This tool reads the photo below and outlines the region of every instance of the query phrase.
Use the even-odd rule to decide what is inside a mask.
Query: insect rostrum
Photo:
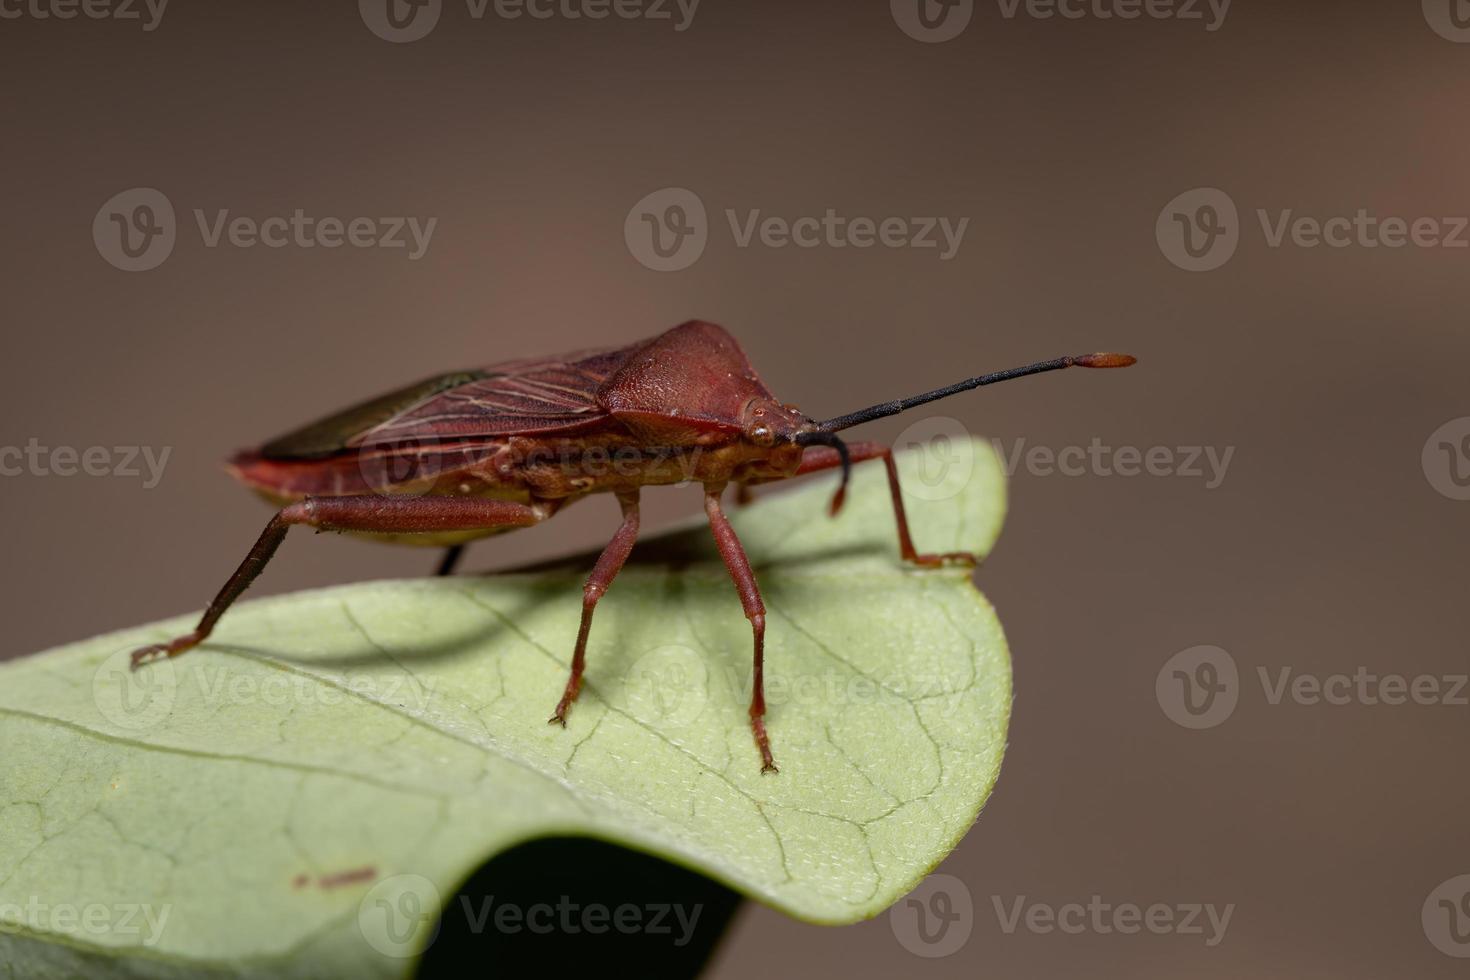
[[[850,463],[881,458],[887,471],[902,560],[923,566],[976,562],[971,553],[919,553],[911,539],[891,450],[875,442],[844,443],[837,431],[982,385],[1066,367],[1122,368],[1135,362],[1128,354],[1095,354],[1061,358],[972,378],[931,392],[876,405],[821,423],[778,401],[762,383],[734,338],[720,326],[692,320],[635,345],[512,362],[427,379],[298,429],[230,460],[232,474],[280,508],[190,633],[132,653],[134,668],[155,655],[178,656],[205,640],[222,614],[262,571],[293,524],[361,534],[401,543],[448,547],[440,572],[447,575],[468,540],[540,523],[573,501],[594,493],[612,493],[622,508],[622,522],[585,581],[582,617],[568,680],[550,721],[562,724],[581,687],[587,642],[595,606],[630,554],[639,530],[639,492],[642,486],[693,482],[703,486],[705,514],[754,634],[753,690],[749,716],[763,771],[777,771],[764,723],[763,662],[765,608],[744,551],[720,504],[724,491],[840,467],[843,475],[830,510],[842,507]]]

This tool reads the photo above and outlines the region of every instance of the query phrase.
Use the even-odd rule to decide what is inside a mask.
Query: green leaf
[[[815,479],[732,512],[770,610],[767,645],[768,724],[780,773],[763,775],[747,721],[751,635],[728,577],[701,526],[644,541],[598,608],[590,640],[587,682],[565,730],[545,722],[564,684],[588,561],[567,562],[513,574],[363,583],[245,602],[226,615],[209,643],[183,657],[129,673],[127,651],[192,627],[194,615],[72,644],[0,667],[0,963],[14,975],[404,976],[432,933],[433,911],[477,865],[517,843],[548,835],[591,835],[688,866],[799,919],[837,925],[876,915],[908,891],[955,845],[974,820],[999,774],[1010,704],[1010,663],[1000,624],[964,569],[916,570],[899,561],[883,466],[856,466],[846,508],[836,520],[825,516],[833,479]],[[987,443],[950,440],[946,457],[901,455],[910,518],[920,550],[988,552],[998,533],[1005,503],[1001,466]],[[311,546],[311,535],[295,531],[278,560]]]

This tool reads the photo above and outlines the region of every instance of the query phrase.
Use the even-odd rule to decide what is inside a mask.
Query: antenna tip
[[[1077,366],[1092,368],[1120,368],[1130,366],[1136,363],[1137,359],[1133,355],[1114,353],[1096,353],[1075,357],[1072,362]]]

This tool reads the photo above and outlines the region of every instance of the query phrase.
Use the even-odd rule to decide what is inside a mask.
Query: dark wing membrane
[[[596,399],[599,387],[638,345],[621,348],[580,352],[555,358],[530,359],[503,363],[475,371],[446,374],[420,382],[346,410],[267,443],[259,452],[266,458],[318,458],[368,445],[394,444],[541,433],[583,424],[606,415]]]
[[[483,369],[475,379],[439,393],[392,417],[350,441],[349,446],[546,433],[594,421],[607,415],[598,402],[598,389],[625,361],[634,347],[582,352],[561,357],[511,362]]]
[[[306,459],[327,457],[347,449],[364,433],[425,402],[442,393],[483,378],[484,372],[472,371],[445,374],[418,382],[323,418],[268,442],[259,451],[261,456],[274,459]]]

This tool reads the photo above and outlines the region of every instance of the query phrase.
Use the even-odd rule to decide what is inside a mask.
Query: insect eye
[[[770,446],[774,444],[774,435],[771,429],[762,423],[753,427],[749,432],[749,437],[751,441],[760,446]]]

